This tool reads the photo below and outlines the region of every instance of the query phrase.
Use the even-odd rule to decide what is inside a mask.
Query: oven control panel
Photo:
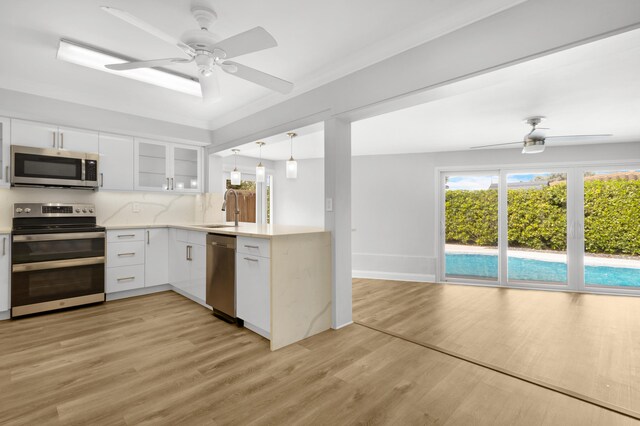
[[[14,206],[13,212],[14,217],[76,217],[83,216],[94,217],[96,216],[94,204],[79,204],[47,203],[16,203]]]

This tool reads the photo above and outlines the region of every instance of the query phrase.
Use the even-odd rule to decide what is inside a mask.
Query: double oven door
[[[13,235],[12,250],[12,268],[11,295],[12,317],[84,304],[104,301],[105,232],[75,232],[41,233]]]

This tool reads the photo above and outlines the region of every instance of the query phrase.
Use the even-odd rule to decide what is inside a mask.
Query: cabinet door
[[[9,308],[9,292],[10,270],[10,237],[7,233],[0,235],[0,312],[7,311]]]
[[[262,329],[265,333],[270,333],[270,259],[241,253],[236,253],[236,290],[237,316],[252,325]]]
[[[133,138],[125,136],[105,134],[99,134],[99,149],[100,159],[99,163],[100,175],[99,183],[100,189],[111,190],[122,190],[131,191],[134,187],[134,157]]]
[[[168,145],[158,142],[142,139],[135,139],[135,153],[134,157],[135,165],[135,189],[139,190],[156,191],[169,190],[168,157]]]
[[[8,187],[10,183],[10,166],[11,162],[10,157],[10,119],[8,118],[0,117],[0,187]]]
[[[187,293],[190,286],[191,274],[191,263],[187,258],[187,247],[189,243],[177,241],[172,243],[169,262],[170,268],[170,283],[177,288]]]
[[[188,292],[192,295],[204,302],[206,299],[206,250],[205,246],[190,244],[191,248],[190,251],[191,275]]]
[[[166,284],[169,282],[169,269],[168,265],[169,255],[169,230],[166,228],[151,228],[146,230],[145,271],[146,269],[145,287]]]
[[[171,176],[173,180],[171,183],[171,189],[180,192],[202,192],[201,161],[201,155],[202,149],[198,147],[185,146],[181,145],[173,145],[172,158]]]
[[[58,148],[71,151],[94,153],[98,153],[99,149],[99,136],[98,132],[88,130],[60,127],[59,130],[59,139]]]
[[[17,145],[41,148],[58,148],[58,128],[56,125],[20,120],[12,120],[11,145]]]

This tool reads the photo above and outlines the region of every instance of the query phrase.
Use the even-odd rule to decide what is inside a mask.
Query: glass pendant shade
[[[234,185],[240,185],[241,183],[241,172],[236,169],[235,169],[231,172],[230,177],[231,175],[231,184]]]
[[[256,168],[256,182],[265,182],[266,175],[266,171],[264,166],[260,163]]]
[[[289,179],[297,179],[297,161],[295,161],[292,156],[287,162],[286,160],[286,178]]]

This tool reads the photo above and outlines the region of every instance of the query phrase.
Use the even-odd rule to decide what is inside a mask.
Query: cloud
[[[498,182],[498,176],[453,176],[449,178],[447,183],[448,189],[455,190],[484,190],[488,189],[492,182]]]

